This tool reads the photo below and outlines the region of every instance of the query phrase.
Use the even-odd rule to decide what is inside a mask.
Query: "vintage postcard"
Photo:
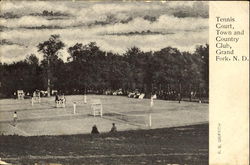
[[[241,165],[249,165],[249,2],[245,1],[79,1],[4,1],[0,1],[0,164],[25,165],[62,165],[105,164],[109,165],[150,164]]]

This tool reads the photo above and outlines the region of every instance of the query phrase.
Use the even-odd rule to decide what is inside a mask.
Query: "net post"
[[[152,123],[151,111],[149,114],[149,126],[151,129]]]
[[[85,93],[84,96],[84,104],[87,104],[87,97]]]

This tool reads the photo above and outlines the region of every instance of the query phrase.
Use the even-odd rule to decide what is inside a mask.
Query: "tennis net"
[[[103,115],[104,118],[109,118],[107,119],[118,121],[127,123],[132,125],[143,126],[148,126],[149,122],[148,123],[149,119],[149,118],[148,114],[144,113],[146,114],[131,114],[118,112],[112,111],[105,111],[105,113]]]

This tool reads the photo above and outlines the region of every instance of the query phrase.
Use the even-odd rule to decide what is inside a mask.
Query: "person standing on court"
[[[181,95],[182,94],[178,93],[178,101],[180,104],[181,100]]]
[[[55,104],[59,99],[59,97],[57,93],[55,96]]]
[[[117,132],[117,127],[116,129],[115,123],[112,123],[112,127],[110,131],[111,133],[116,132]]]
[[[17,117],[18,119],[17,114],[17,112],[15,111],[13,115],[13,125],[16,126],[17,122]]]

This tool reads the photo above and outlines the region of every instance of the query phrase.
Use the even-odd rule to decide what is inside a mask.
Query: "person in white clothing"
[[[17,116],[17,112],[15,111],[13,115],[13,125],[16,126],[18,117]]]

